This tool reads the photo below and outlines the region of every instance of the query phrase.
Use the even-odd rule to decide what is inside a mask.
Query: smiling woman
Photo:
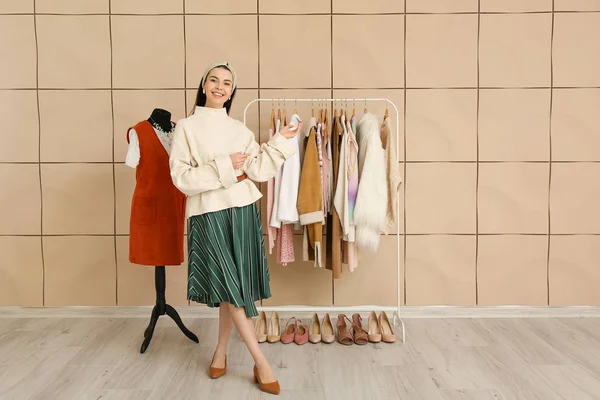
[[[287,159],[296,153],[298,147],[286,139],[294,137],[301,127],[287,126],[261,147],[256,141],[255,136],[244,124],[228,116],[236,90],[237,78],[232,66],[226,62],[209,65],[201,80],[194,109],[190,116],[178,122],[175,129],[170,159],[171,177],[176,187],[187,196],[186,215],[189,219],[188,246],[188,299],[219,308],[219,338],[209,371],[211,378],[218,378],[226,374],[226,353],[233,323],[239,332],[255,361],[254,376],[262,391],[279,394],[279,385],[267,360],[259,347],[251,317],[259,315],[254,302],[271,297],[269,275],[262,229],[256,201],[262,196],[253,181],[264,182],[274,177]]]
[[[235,96],[237,87],[237,78],[235,72],[228,62],[224,63],[216,63],[208,67],[201,80],[199,88],[197,93],[195,105],[200,107],[225,108],[228,115]]]

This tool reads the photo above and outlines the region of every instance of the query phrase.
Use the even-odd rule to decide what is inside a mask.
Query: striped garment
[[[271,297],[270,286],[270,279],[258,207],[255,203],[247,206],[232,208],[190,217],[188,235],[188,299],[217,308],[222,300],[238,307],[244,307],[247,317],[257,316],[256,301]]]

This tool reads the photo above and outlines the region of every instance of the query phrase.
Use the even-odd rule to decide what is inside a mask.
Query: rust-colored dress
[[[169,154],[157,136],[152,125],[147,121],[142,121],[127,130],[127,139],[129,143],[129,131],[133,128],[136,132],[139,140],[140,154],[140,162],[136,169],[136,185],[133,196],[130,220],[129,259],[132,263],[151,266],[180,265],[184,262],[183,244],[186,197],[174,186],[170,175]]]

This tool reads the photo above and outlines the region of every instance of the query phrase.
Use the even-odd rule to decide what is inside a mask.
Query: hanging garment
[[[293,240],[294,240],[293,231],[293,225],[287,224],[282,224],[282,227],[278,230],[277,253],[277,257],[278,263],[285,267],[289,263],[295,261],[294,245]]]
[[[359,250],[377,251],[380,244],[380,234],[384,228],[387,211],[387,183],[385,161],[385,155],[380,136],[380,126],[377,116],[367,112],[362,117],[357,126],[357,139],[359,147],[359,183],[354,214],[356,226],[356,239]]]
[[[272,254],[272,251],[275,246],[275,240],[277,236],[277,229],[271,226],[270,223],[272,216],[273,207],[274,203],[274,186],[275,182],[274,177],[267,182],[267,224],[268,248],[269,254]],[[270,120],[269,136],[269,140],[271,140],[275,132],[275,124],[276,126],[275,118],[274,109],[272,109]]]
[[[332,271],[333,279],[337,279],[341,278],[342,270],[342,229],[339,215],[333,206],[332,212],[327,219],[327,241],[326,268]],[[337,181],[339,176],[340,148],[343,132],[343,128],[336,111],[333,120],[331,131],[333,175],[333,187],[337,187]]]
[[[278,198],[278,218],[281,223],[286,224],[293,224],[299,221],[299,216],[297,208],[297,201],[300,178],[300,172],[301,168],[299,155],[300,147],[300,141],[303,136],[299,133],[293,138],[288,139],[297,150],[296,154],[286,160],[282,168]],[[301,121],[300,117],[295,113],[290,120],[299,125]]]
[[[305,226],[306,241],[308,245],[306,251],[309,258],[314,257],[315,262],[315,266],[322,267],[321,256],[322,231],[323,217],[322,192],[318,149],[317,144],[317,133],[313,123],[313,119],[311,119],[311,125],[306,145],[303,167],[301,173],[298,201],[298,210],[301,224]]]
[[[136,168],[136,184],[133,195],[130,219],[129,254],[129,260],[135,264],[151,266],[172,266],[179,265],[184,261],[183,244],[186,196],[175,187],[170,176],[169,159],[169,150],[159,138],[150,122],[142,121],[127,130],[127,139],[129,143],[129,133],[135,131],[138,140],[141,155]]]
[[[328,132],[328,137],[327,141],[326,148],[328,167],[328,204],[327,206],[329,215],[333,213],[333,194],[334,190],[333,167],[332,145],[331,136],[331,132]]]
[[[385,151],[386,163],[386,172],[388,188],[388,199],[386,221],[384,229],[385,234],[391,233],[397,221],[397,206],[398,200],[397,196],[399,191],[402,180],[397,151],[397,136],[391,133],[390,118],[386,115],[381,126],[381,138],[383,147]]]
[[[343,128],[343,135],[341,139],[341,143],[339,157],[338,177],[334,199],[334,209],[336,210],[340,220],[342,228],[342,237],[344,241],[349,241],[353,242],[355,238],[354,226],[350,225],[348,194],[349,193],[348,186],[348,163],[349,159],[348,154],[348,133],[344,114],[340,119],[340,124]]]
[[[321,132],[321,142],[322,164],[323,178],[322,176],[324,213],[325,219],[329,212],[332,199],[332,194],[333,188],[330,182],[331,170],[331,156],[328,150],[329,137],[330,135],[328,129],[328,110],[324,110],[324,117]]]
[[[293,231],[293,225],[299,221],[299,216],[297,208],[297,203],[299,183],[300,178],[299,143],[301,136],[300,133],[293,138],[287,139],[296,147],[297,153],[285,161],[281,173],[280,186],[278,192],[278,218],[281,224],[278,237],[278,262],[282,265],[286,266],[289,262],[295,262]],[[300,128],[301,118],[295,113],[289,122],[294,124]]]
[[[356,118],[353,116],[348,127],[348,148],[347,152],[348,156],[348,208],[350,224],[353,228],[355,233],[356,221],[355,223],[354,213],[359,182],[358,165],[358,155],[359,147],[356,138]],[[346,256],[346,263],[352,273],[358,266],[358,248],[355,240],[351,242],[345,242],[344,253]]]
[[[274,179],[274,197],[272,213],[271,218],[269,222],[270,226],[274,228],[279,229],[281,225],[281,221],[279,219],[279,207],[280,187],[281,183],[282,169],[280,168],[277,172]],[[278,118],[276,121],[275,134],[277,135],[279,134],[282,121]]]
[[[350,197],[356,195],[356,186],[353,191],[350,186],[350,179],[354,171],[357,179],[357,153],[358,149],[356,143],[353,139],[353,135],[351,121],[346,121],[344,116],[342,116],[340,123],[344,124],[344,131],[340,153],[340,159],[337,186],[334,201],[334,206],[340,218],[343,233],[342,254],[342,263],[347,264],[350,272],[354,271],[358,265],[356,244],[355,241],[355,227],[353,217],[350,208]],[[353,183],[358,183],[356,178]]]
[[[348,148],[347,152],[348,158],[348,208],[350,224],[355,227],[355,220],[354,215],[359,182],[358,159],[359,147],[356,138],[356,118],[352,117],[351,121],[348,125]]]

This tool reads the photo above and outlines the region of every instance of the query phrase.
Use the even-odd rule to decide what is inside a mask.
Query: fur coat
[[[380,243],[380,236],[386,225],[386,220],[388,200],[388,193],[386,171],[385,154],[380,135],[380,123],[378,117],[371,113],[364,113],[357,126],[357,140],[359,148],[359,182],[354,217],[356,228],[356,241],[359,249],[373,252],[378,250]]]

